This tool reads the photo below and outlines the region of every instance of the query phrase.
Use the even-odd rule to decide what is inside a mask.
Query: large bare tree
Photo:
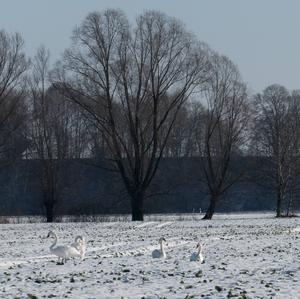
[[[299,166],[300,126],[300,108],[299,93],[295,92],[290,94],[285,87],[275,84],[266,88],[263,93],[256,96],[255,105],[255,121],[253,129],[252,149],[260,162],[259,170],[264,179],[263,182],[265,187],[274,191],[276,195],[276,216],[281,217],[284,203],[289,200],[290,195],[299,189]]]
[[[207,47],[195,41],[193,37],[178,20],[155,11],[148,11],[138,17],[135,26],[131,27],[123,13],[118,10],[107,10],[101,13],[91,13],[75,31],[73,37],[73,45],[66,53],[64,63],[64,73],[60,73],[59,85],[64,87],[65,94],[87,111],[94,120],[105,139],[108,148],[113,162],[121,176],[131,200],[132,220],[143,220],[145,194],[155,174],[164,151],[171,129],[184,102],[189,98],[190,94],[206,80],[206,76],[209,66],[207,58]]]
[[[239,179],[242,173],[232,171],[233,161],[234,156],[239,153],[245,141],[246,136],[245,131],[247,127],[249,113],[247,101],[247,93],[246,88],[235,65],[227,58],[227,57],[214,54],[211,57],[211,63],[212,67],[210,79],[207,84],[204,94],[204,110],[199,108],[198,127],[195,131],[195,138],[197,145],[203,171],[203,177],[202,181],[209,196],[209,204],[204,219],[211,219],[215,211],[217,205],[226,191]]]

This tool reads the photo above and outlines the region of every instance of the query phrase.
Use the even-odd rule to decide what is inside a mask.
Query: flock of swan
[[[204,263],[204,259],[203,252],[204,244],[202,244],[199,242],[196,247],[197,251],[192,253],[190,257],[190,261],[199,261],[200,263]],[[166,243],[166,242],[165,238],[160,238],[159,241],[160,249],[157,249],[153,250],[152,255],[153,258],[166,258],[166,253],[164,247],[164,243]]]
[[[49,231],[47,238],[52,237],[55,239],[50,247],[50,252],[58,257],[58,264],[64,264],[68,259],[79,257],[83,261],[85,257],[86,249],[86,242],[84,236],[77,236],[74,242],[70,245],[57,245],[58,239],[57,235],[53,231]],[[196,261],[204,264],[204,260],[203,251],[204,245],[199,242],[196,247],[197,251],[192,253],[190,257],[190,261]],[[152,258],[166,258],[166,253],[163,245],[167,242],[165,238],[160,238],[159,241],[160,248],[153,250],[152,254]]]
[[[58,257],[58,263],[60,264],[64,264],[67,260],[72,258],[79,257],[83,260],[85,256],[86,248],[86,243],[84,237],[80,236],[76,237],[74,242],[70,245],[57,245],[58,239],[57,235],[53,231],[49,231],[47,238],[52,237],[54,238],[54,241],[50,247],[50,252]]]

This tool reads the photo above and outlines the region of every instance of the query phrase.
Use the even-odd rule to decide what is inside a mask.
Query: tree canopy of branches
[[[121,176],[131,200],[132,220],[143,220],[144,204],[147,189],[154,177],[165,148],[172,128],[182,106],[196,88],[200,88],[207,80],[207,76],[210,66],[208,62],[208,50],[207,46],[196,41],[179,21],[156,11],[148,11],[137,18],[135,26],[130,26],[124,14],[118,10],[107,10],[101,13],[90,13],[82,24],[74,31],[72,47],[66,51],[63,67],[63,71],[59,72],[57,84],[64,89],[65,95],[86,110],[97,124],[104,137],[111,154],[111,159]]]

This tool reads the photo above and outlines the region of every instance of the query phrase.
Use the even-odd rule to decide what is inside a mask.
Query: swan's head
[[[198,242],[196,246],[196,248],[202,250],[204,246],[204,244],[203,244],[199,242]]]
[[[53,231],[49,231],[48,236],[47,234],[47,238],[51,237],[55,237],[56,236],[54,232]]]
[[[159,240],[159,244],[160,243],[166,242],[166,239],[163,237],[162,236]]]
[[[76,236],[75,241],[75,243],[82,243],[83,241],[83,237],[79,235],[80,236]]]

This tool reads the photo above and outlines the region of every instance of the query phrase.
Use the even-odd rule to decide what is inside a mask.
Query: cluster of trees
[[[39,48],[33,60],[27,59],[23,51],[23,41],[19,34],[9,35],[4,31],[0,31],[0,141],[2,164],[19,159],[40,159],[41,165],[39,176],[43,190],[43,200],[48,222],[53,220],[55,206],[62,200],[60,173],[61,160],[91,158],[105,160],[108,168],[119,173],[131,202],[132,220],[143,220],[144,206],[148,191],[163,157],[194,157],[203,173],[199,182],[211,200],[203,219],[211,219],[218,204],[232,185],[246,175],[240,167],[236,170],[236,160],[243,155],[252,155],[257,162],[263,179],[258,180],[277,193],[277,217],[282,216],[284,206],[290,210],[297,194],[299,145],[300,93],[295,91],[290,94],[283,86],[275,85],[267,87],[262,94],[250,97],[237,68],[230,59],[217,53],[195,38],[180,21],[157,11],[148,11],[139,16],[134,24],[130,24],[121,10],[106,10],[89,14],[83,22],[74,31],[71,45],[65,52],[61,60],[52,67],[49,62],[50,54],[44,47]]]

